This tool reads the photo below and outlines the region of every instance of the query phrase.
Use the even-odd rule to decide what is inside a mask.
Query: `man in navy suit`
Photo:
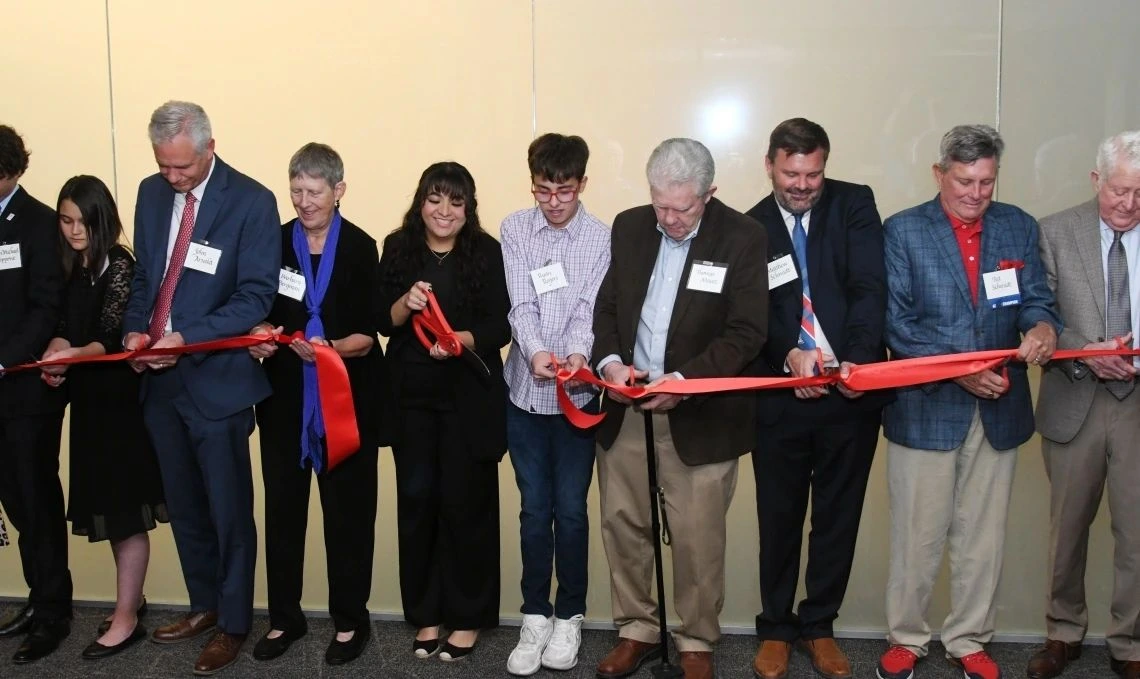
[[[266,317],[277,290],[280,261],[280,222],[273,193],[216,157],[209,119],[200,105],[172,100],[154,111],[148,130],[159,172],[141,181],[135,213],[136,269],[124,322],[126,349],[169,347],[242,335]],[[253,405],[271,393],[261,366],[243,349],[148,359],[134,364],[145,375],[141,390],[145,422],[157,452],[172,526],[192,611],[174,624],[156,629],[152,641],[173,644],[218,628],[196,662],[195,674],[213,674],[235,661],[250,627],[257,546],[248,440],[254,426]]]
[[[808,650],[817,673],[830,679],[851,677],[850,663],[834,640],[832,626],[842,603],[852,566],[864,496],[878,438],[882,408],[890,392],[855,393],[839,385],[836,389],[816,388],[758,391],[759,436],[753,456],[760,535],[760,585],[763,610],[755,620],[760,643],[753,670],[760,679],[780,679],[787,674],[791,645],[798,640]],[[881,220],[870,187],[824,178],[830,143],[824,128],[810,120],[795,118],[780,123],[771,134],[765,165],[774,191],[746,214],[764,225],[769,243],[769,304],[768,341],[756,363],[758,375],[807,377],[825,369],[886,360],[883,330],[886,303]],[[805,598],[793,612],[800,571],[801,544],[809,497],[812,505]]]
[[[891,516],[891,555],[885,603],[890,645],[877,670],[880,679],[911,679],[916,659],[926,655],[931,633],[925,615],[947,541],[951,573],[951,610],[943,624],[940,638],[948,655],[971,679],[1000,679],[1001,670],[985,651],[996,624],[993,601],[1000,575],[1007,512],[1014,474],[1017,447],[1033,434],[1034,424],[1026,364],[1044,365],[1052,355],[1061,326],[1038,249],[1038,224],[1018,207],[991,201],[1004,143],[994,128],[984,125],[965,125],[953,128],[941,139],[940,160],[933,169],[940,193],[932,200],[894,215],[884,223],[888,292],[886,336],[894,359],[1016,347],[1018,360],[996,370],[986,370],[952,380],[896,390],[897,400],[885,408],[884,433],[888,440],[888,475]]]

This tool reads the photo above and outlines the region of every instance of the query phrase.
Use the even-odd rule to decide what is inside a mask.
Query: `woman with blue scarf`
[[[340,215],[339,202],[346,189],[341,156],[324,144],[308,143],[293,155],[289,166],[290,194],[298,219],[283,225],[281,284],[269,317],[255,331],[304,334],[281,350],[273,341],[251,348],[252,355],[263,360],[274,394],[257,406],[265,500],[265,537],[270,629],[252,651],[256,660],[277,658],[308,630],[300,604],[311,477],[315,472],[322,505],[329,590],[329,609],[337,632],[324,656],[330,665],[344,664],[359,656],[371,635],[367,602],[370,596],[377,501],[377,463],[381,434],[378,423],[378,380],[382,360],[374,314],[379,256],[375,240]],[[349,376],[361,443],[361,448],[332,470],[328,471],[313,344],[333,347],[343,360]]]

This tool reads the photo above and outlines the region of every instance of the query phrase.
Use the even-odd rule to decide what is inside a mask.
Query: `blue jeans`
[[[523,598],[522,613],[567,619],[577,614],[585,614],[588,571],[589,523],[587,513],[587,494],[592,481],[594,458],[594,433],[574,428],[563,416],[529,413],[508,402],[508,448],[521,497],[520,530],[522,561],[521,587]],[[558,582],[555,605],[550,604],[551,575],[555,568]],[[590,412],[597,412],[597,401],[593,400],[584,408]]]

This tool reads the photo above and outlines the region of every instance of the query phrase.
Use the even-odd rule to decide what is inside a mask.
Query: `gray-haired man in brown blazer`
[[[761,350],[767,330],[766,232],[758,223],[713,198],[714,161],[706,146],[692,139],[668,139],[654,150],[646,166],[652,204],[629,209],[615,217],[611,239],[611,264],[596,300],[594,325],[596,370],[610,382],[626,382],[630,377],[653,384],[670,380],[739,375]],[[604,400],[605,419],[597,433],[597,459],[603,541],[610,567],[613,615],[621,640],[597,668],[597,676],[609,679],[633,674],[642,663],[657,656],[659,632],[653,588],[653,555],[643,411],[652,411],[659,482],[664,491],[664,509],[671,532],[675,607],[681,620],[674,634],[686,679],[713,677],[712,649],[719,638],[719,615],[724,599],[725,517],[735,489],[738,459],[754,445],[754,396],[743,393],[691,397],[656,395],[635,404],[612,392]]]
[[[1029,661],[1027,673],[1031,679],[1046,679],[1060,675],[1067,664],[1078,657],[1088,623],[1084,586],[1089,528],[1097,512],[1106,483],[1115,549],[1111,622],[1105,633],[1113,671],[1127,679],[1140,679],[1140,514],[1140,395],[1136,389],[1137,363],[1132,359],[1112,356],[1049,363],[1042,380],[1036,419],[1051,487],[1049,582],[1046,646]],[[1128,346],[1136,348],[1140,327],[1140,206],[1140,130],[1112,136],[1101,145],[1092,177],[1097,198],[1040,220],[1040,247],[1049,285],[1053,289],[1064,326],[1057,343],[1059,349],[1114,348],[1118,337]]]

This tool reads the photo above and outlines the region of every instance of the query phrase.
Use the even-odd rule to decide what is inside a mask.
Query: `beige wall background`
[[[212,116],[219,155],[276,191],[282,218],[290,218],[285,165],[294,150],[311,139],[332,144],[345,158],[349,188],[342,209],[379,239],[398,225],[422,169],[435,160],[455,159],[470,167],[479,185],[481,219],[493,233],[506,213],[531,203],[524,151],[535,134],[551,130],[583,135],[592,149],[587,207],[608,222],[621,209],[648,201],[642,169],[652,147],[668,136],[691,136],[704,140],[717,158],[719,197],[743,211],[771,191],[761,161],[772,126],[798,114],[825,125],[833,143],[828,175],[872,185],[883,217],[928,198],[936,191],[929,172],[941,134],[955,123],[998,124],[1008,143],[998,196],[1041,216],[1091,197],[1088,179],[1096,145],[1107,134],[1140,126],[1140,47],[1130,29],[1140,23],[1140,5],[1130,0],[962,0],[956,3],[868,0],[862,3],[650,0],[438,0],[432,3],[403,3],[204,0],[156,4],[139,0],[41,0],[4,6],[8,60],[0,121],[17,127],[34,154],[23,186],[49,204],[68,176],[95,173],[115,189],[125,222],[132,218],[137,182],[156,170],[144,129],[151,110],[169,98],[199,101]],[[1021,449],[1000,593],[999,631],[1006,637],[1042,635],[1047,541],[1048,488],[1036,438]],[[867,499],[854,573],[838,628],[848,634],[876,634],[884,628],[883,595],[888,557],[888,508],[881,446]],[[727,598],[721,624],[747,633],[759,608],[756,519],[750,458],[745,457],[730,520]],[[393,467],[383,454],[371,611],[399,616]],[[509,461],[501,464],[502,616],[519,617],[518,496]],[[69,545],[77,600],[109,601],[115,596],[110,549],[74,538]],[[1111,535],[1101,515],[1091,537],[1088,588],[1092,635],[1103,634],[1111,585]],[[152,533],[153,554],[146,592],[152,603],[187,603],[170,531],[162,526]],[[308,532],[305,607],[320,612],[327,596],[322,530],[314,492]],[[591,543],[589,619],[609,622],[608,569],[598,533],[596,490],[590,498],[595,529]],[[0,597],[26,594],[15,548],[0,550]],[[945,574],[929,616],[936,628],[948,609]],[[266,606],[263,562],[258,563],[256,606]],[[252,463],[259,474],[256,436]],[[60,476],[67,485],[67,453]]]

